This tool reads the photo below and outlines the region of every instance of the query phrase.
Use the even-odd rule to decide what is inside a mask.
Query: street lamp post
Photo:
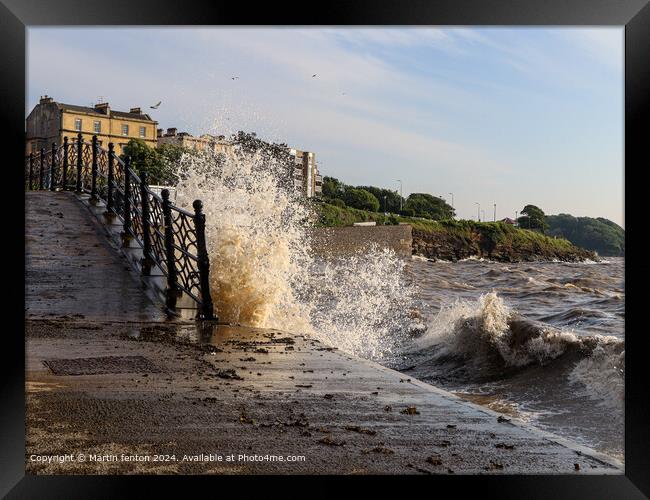
[[[479,202],[475,202],[475,203],[477,206],[477,221],[480,222],[480,212],[481,212],[480,208],[480,204]]]
[[[396,181],[400,183],[400,212],[401,212],[403,207],[402,206],[402,181],[400,180],[398,180]]]
[[[496,203],[494,203],[494,217],[493,221],[496,222]]]

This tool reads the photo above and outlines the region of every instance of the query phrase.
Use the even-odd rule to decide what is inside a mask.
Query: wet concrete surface
[[[49,319],[27,322],[28,363],[27,368],[27,468],[33,473],[173,473],[192,474],[221,473],[434,474],[539,473],[583,474],[622,473],[603,457],[580,448],[573,449],[512,421],[503,421],[497,414],[376,364],[345,355],[310,338],[274,331],[222,326],[198,333],[193,325],[130,324]],[[140,356],[153,366],[154,370],[59,377],[46,368],[46,360],[60,357],[92,359],[122,356]],[[71,454],[75,455],[167,454],[176,456],[174,461],[133,463],[120,461],[47,464],[29,462],[31,453],[43,455]],[[192,462],[182,457],[213,454],[305,456],[302,462]]]
[[[26,314],[27,318],[62,316],[93,319],[106,318],[125,320],[163,320],[165,316],[161,306],[153,303],[143,291],[145,285],[132,270],[127,260],[112,247],[99,223],[75,197],[71,192],[57,192],[33,191],[26,193],[25,220]]]
[[[38,206],[28,207],[28,277],[28,312],[26,326],[27,472],[41,474],[417,474],[493,474],[538,473],[583,474],[623,473],[619,464],[603,456],[533,429],[382,366],[342,353],[309,337],[269,330],[163,321],[156,305],[137,298],[138,285],[110,248],[102,245],[82,211],[73,217],[77,208],[53,195],[52,204],[39,209],[63,212],[63,218],[79,227],[39,228]],[[94,284],[88,293],[75,279],[80,263],[73,258],[77,248],[90,249],[80,262],[102,262],[107,272],[98,272],[95,278],[118,280],[125,288],[130,301],[108,297],[124,288],[105,290]],[[77,375],[57,375],[47,367],[48,361],[68,359],[85,368]],[[62,463],[34,461],[31,455],[67,455],[76,459]],[[246,461],[242,456],[305,457],[299,461]],[[54,265],[71,276],[68,290],[54,280]],[[107,297],[104,309],[89,304],[88,297]],[[69,242],[75,232],[81,232],[85,244],[76,246]],[[114,359],[137,358],[140,362],[125,366]],[[45,262],[48,253],[58,254],[52,265]],[[123,460],[137,455],[149,461]],[[210,455],[223,457],[221,461],[209,461]],[[56,247],[39,240],[47,236]],[[63,309],[48,310],[48,303]]]

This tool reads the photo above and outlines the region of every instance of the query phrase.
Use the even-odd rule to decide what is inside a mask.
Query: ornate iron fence
[[[141,273],[146,276],[150,275],[153,265],[157,266],[167,278],[166,307],[173,312],[183,292],[196,302],[200,319],[216,319],[209,284],[209,263],[205,235],[205,216],[202,211],[202,202],[196,199],[193,204],[193,213],[175,205],[170,201],[169,190],[165,189],[159,194],[149,189],[145,172],[140,176],[131,168],[129,156],[124,161],[115,154],[113,144],[109,142],[107,150],[100,147],[95,135],[90,143],[85,141],[80,133],[72,143],[65,137],[62,145],[53,144],[50,150],[41,149],[37,154],[30,153],[25,159],[25,187],[30,190],[72,190],[90,195],[90,204],[105,203],[105,216],[109,218],[117,216],[121,221],[123,228],[121,233],[123,245],[128,246],[133,240],[142,248]]]

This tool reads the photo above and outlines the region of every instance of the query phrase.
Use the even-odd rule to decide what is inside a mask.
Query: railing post
[[[39,182],[39,190],[42,190],[44,186],[44,164],[45,152],[44,148],[41,148],[40,153],[40,161]]]
[[[110,218],[114,216],[113,210],[114,176],[114,147],[113,143],[108,143],[108,150],[107,167],[108,171],[107,186],[107,197],[106,210],[103,214],[107,217]]]
[[[122,241],[124,247],[129,246],[129,243],[132,238],[131,231],[131,183],[130,156],[127,156],[124,161],[125,165],[124,170],[124,207]]]
[[[203,205],[201,200],[194,200],[193,207],[195,212],[194,216],[194,220],[197,242],[197,252],[201,294],[201,304],[199,314],[199,319],[211,320],[215,320],[213,304],[210,291],[209,272],[209,256],[207,250],[205,235],[205,214],[202,213]]]
[[[83,162],[82,158],[83,154],[83,137],[80,132],[77,137],[77,161],[76,184],[76,191],[79,195],[82,191],[82,170]]]
[[[182,294],[178,286],[176,264],[174,246],[174,237],[172,225],[171,203],[169,199],[169,190],[163,189],[161,193],[163,201],[162,207],[163,209],[164,227],[165,247],[168,286],[166,290],[166,306],[169,311],[174,311],[176,306],[177,299]]]
[[[67,185],[67,181],[68,159],[68,139],[66,135],[63,141],[63,159],[62,170],[63,168],[62,175],[62,190],[66,191]]]
[[[98,201],[97,192],[97,185],[98,163],[98,140],[96,135],[93,135],[92,140],[92,158],[91,181],[91,195],[89,200],[92,204],[96,205]]]
[[[151,257],[151,241],[149,207],[149,195],[147,183],[147,172],[142,172],[140,176],[141,180],[140,187],[141,209],[142,217],[143,245],[143,257],[141,261],[142,267],[142,274],[145,276],[149,276],[153,261]]]
[[[33,190],[33,180],[34,172],[33,174],[34,161],[34,157],[33,152],[30,152],[29,159],[29,190]]]
[[[57,146],[53,141],[51,151],[50,178],[50,184],[49,188],[51,192],[56,190],[55,179],[55,174],[57,166],[56,162]]]

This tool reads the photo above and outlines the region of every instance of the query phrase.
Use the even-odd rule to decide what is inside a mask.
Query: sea
[[[456,262],[430,262],[415,256],[405,269],[418,281],[417,308],[422,312],[425,329],[404,340],[384,363],[414,377],[453,392],[466,399],[530,423],[535,426],[624,460],[624,397],[625,341],[624,258],[608,257],[595,262],[572,263],[568,262],[502,263],[479,259]]]
[[[203,201],[206,218],[206,236],[210,258],[212,295],[221,320],[237,324],[310,335],[350,354],[370,359],[502,413],[623,460],[625,341],[624,259],[611,257],[579,263],[553,262],[502,263],[475,258],[457,262],[431,261],[419,257],[403,258],[388,249],[373,246],[354,254],[325,258],[311,250],[308,227],[314,221],[314,207],[286,184],[285,167],[263,152],[249,153],[240,151],[225,158],[184,156],[179,164],[176,203],[189,208],[197,197]]]

